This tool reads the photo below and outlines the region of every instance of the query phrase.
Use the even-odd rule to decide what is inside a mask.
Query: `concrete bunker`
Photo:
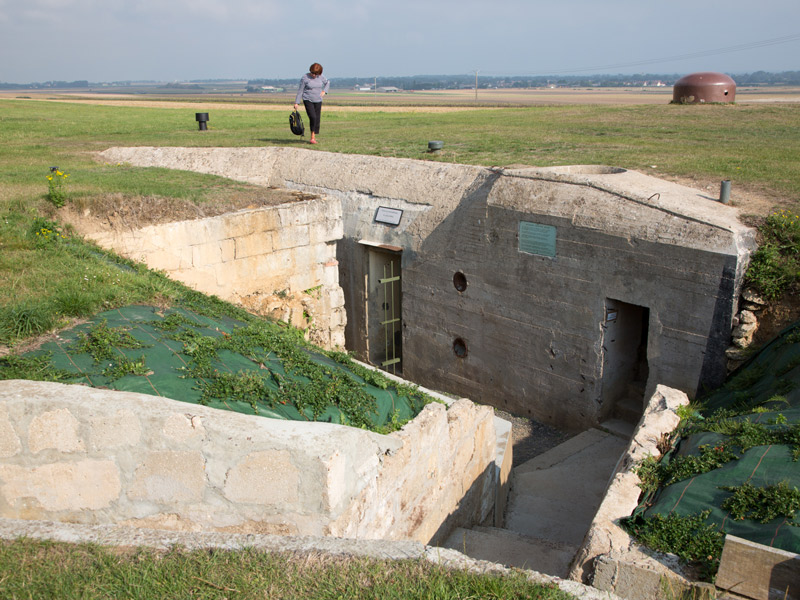
[[[634,424],[642,414],[644,401],[660,383],[683,391],[692,397],[704,386],[717,386],[725,376],[725,357],[742,277],[755,242],[754,232],[738,222],[735,209],[703,197],[698,191],[621,168],[591,165],[519,169],[494,169],[411,160],[335,154],[283,148],[213,149],[157,148],[114,148],[103,153],[103,160],[198,171],[321,195],[326,215],[341,214],[341,230],[329,220],[327,247],[336,251],[327,283],[342,288],[344,346],[362,359],[421,385],[454,393],[567,429],[580,430],[614,418]]]
[[[615,419],[637,424],[656,385],[670,385],[692,396],[704,385],[714,386],[725,377],[725,356],[742,277],[755,242],[753,232],[737,222],[736,211],[687,188],[620,168],[586,165],[540,169],[497,169],[274,148],[232,149],[123,148],[106,151],[103,159],[137,165],[187,169],[318,195],[293,204],[122,232],[94,233],[96,241],[206,291],[244,304],[269,297],[291,321],[303,317],[310,304],[294,310],[278,302],[293,294],[315,296],[321,303],[312,333],[323,346],[345,346],[370,363],[422,385],[461,395],[575,431]],[[8,434],[0,446],[4,501],[17,516],[95,523],[107,520],[145,527],[413,539],[436,543],[454,527],[490,520],[500,524],[510,460],[497,462],[491,411],[460,400],[448,411],[434,407],[389,439],[344,428],[259,424],[257,436],[236,417],[221,419],[205,410],[190,414],[175,401],[130,396],[95,416],[59,386],[23,382],[24,392],[0,385],[0,429]],[[107,482],[89,501],[77,481],[93,479],[100,468]],[[64,495],[51,496],[44,482],[56,475],[71,486]],[[220,456],[221,439],[235,439],[234,458]],[[266,468],[277,491],[273,494],[257,479]],[[321,448],[305,448],[306,436]],[[37,397],[36,415],[27,402]]]

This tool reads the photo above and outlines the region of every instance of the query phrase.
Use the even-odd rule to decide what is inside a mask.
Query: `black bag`
[[[296,135],[304,136],[304,125],[301,116],[298,111],[294,110],[290,115],[289,121],[290,125],[291,132]]]

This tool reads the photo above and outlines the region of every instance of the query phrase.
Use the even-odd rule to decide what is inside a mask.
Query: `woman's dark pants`
[[[309,125],[311,132],[318,135],[320,126],[322,102],[313,102],[306,100],[303,101],[309,120]]]

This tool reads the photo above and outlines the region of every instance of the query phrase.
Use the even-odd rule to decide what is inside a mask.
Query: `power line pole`
[[[475,101],[477,104],[478,96],[478,76],[479,70],[475,69]]]

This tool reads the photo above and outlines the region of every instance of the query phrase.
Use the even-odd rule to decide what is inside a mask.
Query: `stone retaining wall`
[[[346,318],[343,291],[339,285],[338,262],[336,258],[336,241],[342,237],[341,203],[324,197],[299,202],[239,211],[220,216],[148,226],[134,230],[117,230],[94,233],[87,236],[102,246],[131,259],[144,262],[150,268],[163,271],[169,276],[198,290],[242,305],[254,313],[278,318],[310,331],[312,341],[327,348],[343,347]]]
[[[334,424],[293,422],[254,417],[141,394],[94,389],[81,386],[15,380],[0,382],[0,517],[178,530],[303,535],[437,542],[454,527],[483,521],[492,511],[497,480],[494,464],[496,448],[492,409],[461,399],[447,408],[444,404],[432,403],[401,430],[388,436]]]

